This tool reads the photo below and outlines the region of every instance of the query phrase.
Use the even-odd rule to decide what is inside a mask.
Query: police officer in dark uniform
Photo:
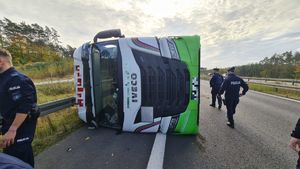
[[[210,81],[210,86],[212,89],[211,88],[212,102],[210,105],[210,106],[215,107],[216,97],[218,100],[218,106],[219,104],[218,108],[221,109],[222,104],[222,100],[221,96],[218,95],[219,91],[224,79],[223,80],[223,76],[219,74],[219,69],[217,68],[213,68],[214,72],[212,77]]]
[[[0,153],[0,169],[33,169],[32,166],[31,166],[28,164],[19,159],[9,155],[2,153]]]
[[[9,52],[3,49],[0,49],[0,113],[3,118],[1,132],[3,136],[1,142],[1,147],[3,148],[3,152],[7,154],[18,158],[29,164],[34,168],[34,158],[31,144],[33,140],[34,135],[37,121],[37,116],[35,116],[34,110],[36,107],[37,100],[36,91],[35,87],[32,81],[26,76],[17,71],[12,65],[12,58]]]
[[[244,81],[244,80],[239,77],[235,75],[234,70],[235,72],[235,67],[230,67],[232,68],[228,69],[228,75],[225,79],[221,87],[219,94],[222,95],[225,91],[225,102],[224,100],[227,110],[227,116],[228,120],[227,125],[232,128],[234,128],[234,122],[233,115],[235,114],[236,110],[235,110],[237,105],[239,102],[239,97],[243,95],[245,95],[248,90],[249,89],[247,84]],[[243,89],[242,93],[240,95],[240,87],[244,88]]]
[[[291,148],[297,152],[299,157],[297,161],[296,169],[300,169],[300,119],[298,119],[298,121],[294,130],[292,131],[291,136],[290,142],[289,144]]]

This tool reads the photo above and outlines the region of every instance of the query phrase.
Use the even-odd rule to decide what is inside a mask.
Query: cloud
[[[156,36],[179,35],[192,35],[197,34],[201,36],[202,52],[202,66],[211,68],[217,66],[228,66],[244,64],[251,62],[256,62],[264,57],[269,56],[276,52],[281,52],[299,49],[300,43],[299,39],[300,13],[300,1],[298,0],[257,0],[248,1],[232,0],[187,0],[183,1],[179,0],[148,0],[144,1],[126,0],[112,0],[108,1],[92,0],[87,0],[83,1],[77,0],[56,0],[48,1],[44,0],[36,1],[30,0],[24,1],[20,0],[8,1],[0,0],[1,9],[0,14],[1,18],[6,17],[14,21],[24,21],[28,23],[37,23],[41,25],[53,27],[57,30],[61,36],[61,40],[65,43],[76,47],[85,42],[91,40],[98,31],[114,28],[121,28],[122,32],[127,36]]]

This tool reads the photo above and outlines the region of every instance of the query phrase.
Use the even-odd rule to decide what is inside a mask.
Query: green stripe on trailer
[[[198,77],[199,77],[200,63],[200,37],[196,35],[197,36],[183,36],[175,38],[174,40],[176,44],[181,60],[187,64],[190,74],[190,91],[192,91],[192,82],[193,78]],[[186,134],[197,134],[199,129],[198,125],[198,121],[199,105],[200,100],[192,100],[191,98],[191,94],[193,93],[190,93],[190,99],[189,104],[185,112],[181,114],[177,125],[175,129],[175,133]],[[200,87],[198,93],[200,96]],[[200,84],[200,80],[199,78],[199,82]]]

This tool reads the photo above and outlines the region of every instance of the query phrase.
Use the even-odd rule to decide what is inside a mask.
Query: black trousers
[[[218,101],[218,105],[221,106],[222,106],[222,99],[219,95],[219,98],[217,94],[219,93],[217,92],[212,90],[211,92],[212,96],[212,105],[214,105],[215,107],[216,103],[215,105],[216,101],[217,98]]]
[[[34,168],[34,157],[32,147],[30,142],[23,142],[25,143],[15,144],[14,144],[8,147],[3,149],[3,153],[13,156],[20,159],[21,160],[29,164]]]
[[[236,107],[239,102],[239,100],[230,100],[226,99],[228,100],[225,99],[226,106],[227,110],[227,115],[228,121],[232,124],[234,124],[233,114],[234,115],[236,111]]]

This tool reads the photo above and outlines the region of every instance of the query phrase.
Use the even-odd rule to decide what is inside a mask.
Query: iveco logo
[[[138,89],[137,86],[137,75],[136,73],[132,73],[131,76],[131,86],[132,98],[132,102],[137,102]]]

